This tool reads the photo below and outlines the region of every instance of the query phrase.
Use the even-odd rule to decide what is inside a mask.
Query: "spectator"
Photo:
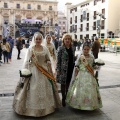
[[[8,58],[11,63],[12,56],[12,52],[14,47],[14,41],[10,35],[8,39],[7,40],[7,41],[10,45],[10,52],[8,54]]]
[[[16,45],[18,52],[17,58],[18,60],[21,59],[20,56],[21,50],[23,49],[22,38],[23,37],[19,37],[17,41],[16,40]]]
[[[55,37],[55,35],[52,35],[52,41],[57,51],[58,45],[58,41]]]

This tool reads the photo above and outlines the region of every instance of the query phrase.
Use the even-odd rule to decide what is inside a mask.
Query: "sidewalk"
[[[41,120],[120,120],[120,80],[119,76],[120,72],[120,53],[117,54],[117,55],[114,53],[104,52],[100,52],[98,57],[105,61],[105,66],[102,66],[100,71],[99,74],[99,78],[100,90],[102,98],[103,104],[103,108],[93,111],[82,111],[73,109],[69,107],[62,108],[58,110],[54,113],[45,117],[39,118],[35,118],[19,116],[20,115],[15,114],[12,108],[13,94],[17,83],[19,79],[19,71],[22,67],[23,62],[26,50],[25,47],[21,52],[21,60],[17,60],[17,50],[18,49],[14,48],[12,62],[11,64],[2,64],[2,66],[0,66],[0,120],[36,120],[34,119]]]

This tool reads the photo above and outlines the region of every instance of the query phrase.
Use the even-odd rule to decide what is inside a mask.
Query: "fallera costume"
[[[96,80],[90,73],[86,68],[84,64],[82,63],[80,58],[79,57],[77,65],[79,70],[78,74],[77,75],[75,78],[72,82],[69,88],[67,96],[66,101],[70,106],[76,109],[85,110],[94,110],[102,107],[102,103],[101,98],[99,91],[99,90]],[[90,66],[92,67],[94,59],[94,58],[90,53],[88,58],[86,58],[86,59]]]
[[[48,49],[50,53],[50,57],[52,68],[53,73],[55,74],[56,64],[56,51],[55,47],[51,42],[50,44],[46,44],[46,46]]]
[[[33,51],[40,65],[41,66],[48,71],[49,67],[48,69],[47,61],[50,61],[49,53],[47,48],[44,46],[43,45],[43,50],[39,52],[34,50],[33,47],[28,48],[28,52],[26,58],[24,66],[24,68],[28,68],[32,73],[32,75],[29,81],[25,80],[27,81],[24,86],[28,85],[27,90],[24,91],[26,91],[26,95],[20,101],[21,97],[18,94],[19,81],[16,88],[14,98],[13,104],[13,108],[15,112],[21,115],[37,117],[44,116],[54,112],[55,110],[55,108],[57,108],[61,106],[61,104],[58,93],[57,92],[56,88],[53,88],[53,86],[48,78],[40,72],[34,64],[32,56]],[[30,61],[32,62],[29,62]]]

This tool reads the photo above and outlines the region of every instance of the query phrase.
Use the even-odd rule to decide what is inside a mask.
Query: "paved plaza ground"
[[[0,66],[0,120],[120,120],[120,74],[120,53],[117,54],[108,52],[100,52],[98,57],[105,61],[105,66],[102,66],[100,71],[99,74],[99,78],[100,90],[102,98],[103,104],[103,108],[93,111],[82,111],[73,109],[68,106],[64,108],[61,108],[57,110],[52,114],[49,115],[45,117],[37,118],[20,116],[15,113],[14,112],[12,108],[13,96],[14,91],[17,83],[19,79],[19,71],[22,67],[22,65],[26,51],[25,47],[21,52],[21,56],[22,58],[21,60],[17,60],[17,50],[15,47],[13,51],[13,55],[12,62],[9,64],[2,64],[2,66]],[[78,53],[78,52],[79,51],[75,52]]]

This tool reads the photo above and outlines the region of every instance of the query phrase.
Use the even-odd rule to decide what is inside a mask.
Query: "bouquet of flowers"
[[[32,76],[32,74],[29,69],[23,69],[19,71],[20,73],[20,77],[23,77],[28,78]]]
[[[96,65],[100,66],[105,65],[104,61],[98,58],[96,60],[95,58],[94,65]]]

